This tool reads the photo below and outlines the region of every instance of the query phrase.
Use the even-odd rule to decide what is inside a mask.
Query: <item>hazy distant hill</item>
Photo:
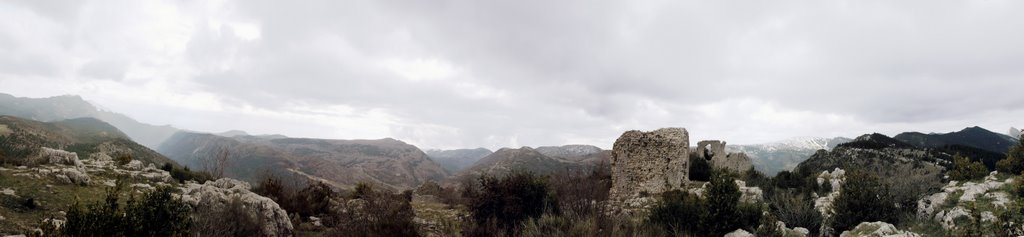
[[[612,154],[610,150],[604,150],[598,147],[590,145],[566,145],[562,146],[546,146],[535,148],[540,153],[550,157],[589,164],[597,164],[603,162],[606,164],[610,164],[611,154]]]
[[[596,163],[592,163],[581,160],[577,161],[547,156],[535,149],[528,147],[522,147],[520,148],[503,148],[481,159],[469,167],[449,177],[446,182],[449,184],[457,184],[463,180],[477,177],[481,175],[504,175],[511,171],[526,171],[541,175],[556,174],[554,173],[565,172],[588,171],[595,167]]]
[[[770,176],[785,170],[792,170],[800,163],[807,159],[817,151],[823,149],[830,150],[839,144],[851,141],[852,139],[841,137],[832,138],[812,137],[800,137],[782,141],[762,144],[744,145],[728,145],[726,149],[730,152],[742,152],[748,155],[751,159],[755,169],[764,173]]]
[[[42,122],[10,116],[0,116],[0,157],[15,159],[19,159],[35,155],[43,147],[65,150],[75,152],[83,159],[102,154],[109,156],[129,155],[134,159],[157,165],[162,165],[166,163],[177,164],[152,150],[130,140],[128,136],[109,124],[93,118],[81,118],[51,122]]]
[[[240,135],[231,137],[189,132],[178,132],[162,145],[158,151],[185,165],[202,168],[211,163],[221,154],[228,154],[229,161],[224,175],[254,182],[265,172],[280,174],[300,175],[310,179],[320,180],[337,187],[350,188],[359,182],[368,182],[395,189],[412,189],[426,181],[439,181],[445,178],[448,174],[444,169],[416,147],[394,139],[366,140],[339,140],[292,138],[272,138]]]
[[[493,153],[492,151],[484,148],[477,148],[474,149],[437,150],[433,149],[424,151],[428,156],[436,162],[443,166],[447,170],[451,172],[458,172],[470,166],[482,158]]]
[[[52,121],[85,117],[97,118],[110,124],[127,134],[132,140],[150,148],[155,149],[162,142],[179,130],[169,126],[158,126],[141,123],[122,114],[99,110],[96,106],[84,100],[79,96],[68,95],[44,98],[34,98],[16,97],[8,94],[0,93],[0,115],[10,115],[28,119],[47,122]]]
[[[1004,154],[1008,151],[1009,147],[1016,142],[1016,139],[1004,134],[996,133],[976,126],[966,128],[961,131],[941,134],[935,133],[929,134],[925,134],[917,132],[907,132],[896,135],[894,139],[919,147],[937,148],[949,145],[964,145]]]

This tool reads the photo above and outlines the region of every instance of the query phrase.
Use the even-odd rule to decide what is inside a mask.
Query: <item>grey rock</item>
[[[228,202],[234,198],[238,198],[260,219],[260,223],[264,224],[261,229],[264,235],[275,236],[292,236],[294,229],[286,212],[279,205],[269,198],[258,195],[250,191],[250,185],[246,182],[225,178],[214,181],[208,181],[204,184],[188,183],[180,188],[183,192],[181,199],[195,210],[218,210],[227,206]],[[201,218],[198,215],[194,218]]]

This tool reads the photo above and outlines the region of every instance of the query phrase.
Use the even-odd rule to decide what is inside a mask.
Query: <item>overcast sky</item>
[[[949,132],[976,125],[1002,133],[1024,121],[1024,1],[1008,0],[978,1],[557,1],[445,1],[336,0],[324,1],[55,1],[0,1],[0,92],[30,97],[76,94],[103,107],[152,124],[168,124],[185,129],[215,132],[237,129],[252,133],[342,139],[393,137],[424,148],[509,147],[585,143],[607,148],[625,130],[686,127],[692,140],[723,139],[732,144],[762,143],[798,136],[854,136],[875,131],[891,135],[902,131]]]

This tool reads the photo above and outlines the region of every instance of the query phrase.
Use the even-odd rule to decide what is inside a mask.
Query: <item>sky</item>
[[[488,1],[466,0],[410,1],[381,0],[301,1],[236,0],[100,1],[13,0],[0,2],[0,92],[29,98],[76,94],[110,111],[122,113],[146,123],[210,132],[241,130],[251,133],[339,139],[396,138],[423,148],[490,148],[590,143],[608,149],[623,131],[686,127],[692,141],[719,139],[734,144],[756,144],[803,136],[850,137],[875,132],[891,135],[904,131],[949,132],[976,125],[1004,134],[1011,126],[1024,127],[1024,1],[1007,0],[965,1],[673,1],[669,0],[609,1]]]

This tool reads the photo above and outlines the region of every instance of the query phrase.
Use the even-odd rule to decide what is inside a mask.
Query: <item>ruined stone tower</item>
[[[641,194],[648,194],[652,195],[674,189],[682,189],[686,184],[688,177],[688,163],[689,147],[688,132],[683,128],[663,128],[651,132],[629,131],[622,134],[613,145],[612,168],[612,185],[608,199],[618,202],[622,202],[642,196]]]

